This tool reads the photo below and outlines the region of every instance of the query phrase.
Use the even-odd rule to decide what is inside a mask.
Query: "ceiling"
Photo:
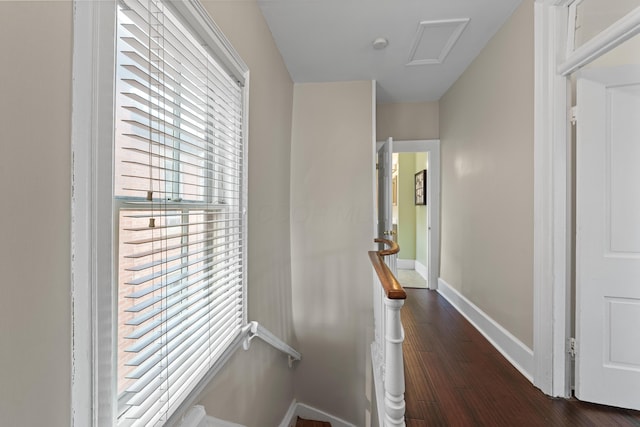
[[[257,0],[294,82],[326,82],[360,80],[377,80],[377,98],[378,103],[437,101],[457,79],[516,8],[522,0]],[[372,43],[379,36],[388,39],[388,46],[380,50],[374,49]]]

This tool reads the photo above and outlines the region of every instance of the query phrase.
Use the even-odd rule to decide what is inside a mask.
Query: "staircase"
[[[296,422],[295,427],[331,427],[331,423],[322,421],[318,421],[305,419],[298,417]]]

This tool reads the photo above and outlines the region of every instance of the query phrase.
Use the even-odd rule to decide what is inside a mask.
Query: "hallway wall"
[[[440,101],[440,135],[442,151],[442,204],[441,277],[531,349],[533,343],[533,131],[534,83],[533,2],[525,0]]]
[[[296,84],[294,91],[291,161],[291,240],[294,326],[303,358],[296,368],[295,387],[297,400],[326,411],[359,426],[365,426],[365,411],[370,409],[365,380],[371,368],[369,364],[372,333],[372,293],[373,271],[366,252],[373,248],[374,179],[373,174],[375,91],[372,81]]]
[[[0,122],[2,129],[0,144],[0,191],[3,196],[3,207],[0,211],[0,339],[0,424],[4,426],[42,426],[61,427],[70,425],[71,373],[71,274],[70,270],[71,178],[71,108],[72,26],[73,10],[71,1],[15,2],[0,2],[0,51],[3,55],[0,70]]]
[[[437,100],[433,102],[413,103],[401,103],[379,104],[376,107],[376,139],[379,141],[385,140],[392,136],[396,140],[408,140],[437,139],[439,136],[439,104]]]

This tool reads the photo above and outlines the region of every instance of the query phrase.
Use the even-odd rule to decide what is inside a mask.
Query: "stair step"
[[[319,421],[304,419],[300,417],[297,417],[297,419],[295,427],[331,427],[331,423],[322,421]]]

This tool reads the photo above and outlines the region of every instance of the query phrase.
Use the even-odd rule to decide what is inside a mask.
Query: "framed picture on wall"
[[[426,169],[415,174],[415,205],[426,205],[426,182],[427,178]]]

